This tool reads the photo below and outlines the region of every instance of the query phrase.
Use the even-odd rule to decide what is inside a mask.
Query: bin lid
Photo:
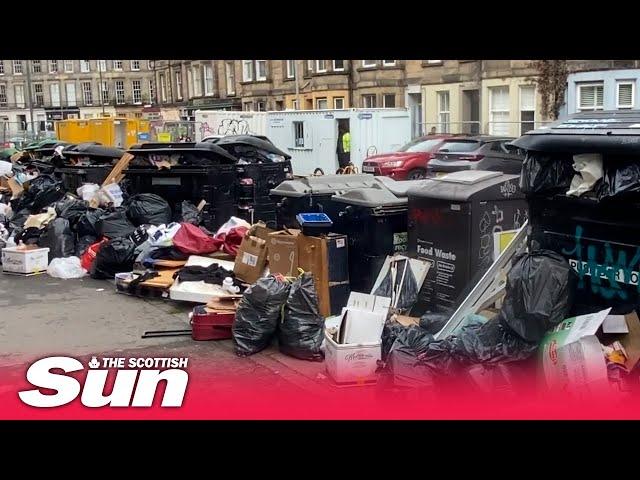
[[[522,149],[549,152],[553,151],[573,153],[591,153],[595,152],[624,155],[640,153],[640,112],[636,110],[623,110],[619,111],[606,111],[582,112],[569,116],[568,118],[528,132],[516,140],[512,144]]]
[[[289,197],[302,197],[310,195],[337,194],[342,192],[359,188],[367,188],[378,184],[375,176],[368,174],[355,174],[351,175],[329,175],[311,176],[285,181],[269,192],[273,195]]]
[[[152,143],[140,145],[136,148],[129,149],[128,152],[137,156],[142,156],[154,154],[159,155],[172,155],[180,153],[189,153],[208,157],[212,156],[218,156],[237,164],[237,158],[227,152],[226,150],[215,144],[207,142],[199,142],[197,143]]]
[[[388,189],[397,197],[407,197],[409,189],[420,185],[424,180],[412,180],[398,181],[390,177],[382,176],[375,177],[378,182]]]
[[[261,138],[257,136],[247,135],[231,135],[229,136],[225,136],[217,140],[215,144],[223,148],[225,147],[233,147],[237,145],[241,145],[250,146],[254,148],[263,150],[276,155],[282,156],[287,160],[291,159],[290,155],[277,148],[272,142],[265,137]]]
[[[383,186],[379,185],[355,189],[334,195],[331,198],[333,201],[371,208],[380,207],[398,206],[407,205],[407,196],[399,197]]]
[[[474,171],[459,171],[440,177],[424,180],[421,185],[409,190],[409,197],[428,198],[461,201],[524,198],[518,186],[519,180],[519,175],[504,174],[500,172]]]

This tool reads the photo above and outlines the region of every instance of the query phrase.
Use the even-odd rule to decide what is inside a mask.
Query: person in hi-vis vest
[[[347,166],[351,163],[350,158],[351,143],[350,132],[345,129],[341,129],[339,133],[338,140],[338,155],[339,167],[343,168]]]

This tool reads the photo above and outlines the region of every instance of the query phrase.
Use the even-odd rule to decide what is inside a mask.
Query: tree
[[[554,120],[558,118],[560,109],[564,103],[568,72],[567,60],[538,60],[533,62],[533,66],[538,72],[538,76],[535,81],[541,96],[541,111],[544,116]]]

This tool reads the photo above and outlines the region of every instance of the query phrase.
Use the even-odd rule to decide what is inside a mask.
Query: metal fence
[[[44,122],[44,125],[40,124],[43,122],[34,122],[35,130],[32,130],[30,123],[24,124],[24,122],[14,122],[0,121],[0,143],[14,143],[19,149],[31,142],[51,138],[55,138],[55,134],[53,122]]]
[[[552,121],[514,122],[487,122],[483,123],[479,121],[465,121],[461,122],[442,122],[422,123],[418,124],[419,137],[430,134],[482,135],[490,135],[514,137],[518,137],[531,130],[536,129],[548,124],[552,123]]]

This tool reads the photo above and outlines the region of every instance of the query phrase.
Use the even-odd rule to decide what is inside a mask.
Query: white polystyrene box
[[[49,248],[41,248],[26,250],[15,247],[2,248],[2,264],[3,272],[10,273],[28,274],[39,273],[47,270],[48,264],[48,260]]]
[[[325,361],[327,372],[334,381],[339,384],[360,383],[368,383],[376,381],[376,375],[377,363],[381,358],[381,340],[375,342],[354,344],[339,344],[335,342],[327,331],[325,331]]]

